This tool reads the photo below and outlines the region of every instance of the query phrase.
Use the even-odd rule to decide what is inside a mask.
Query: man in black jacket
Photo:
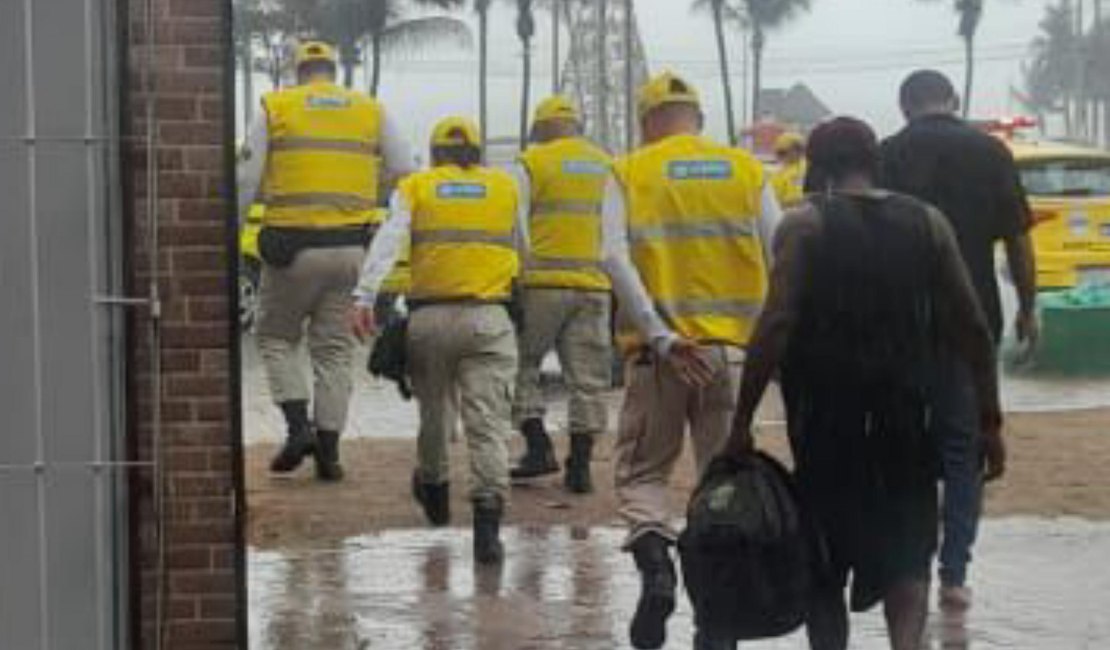
[[[950,81],[940,72],[925,70],[912,73],[901,86],[900,106],[909,124],[882,145],[882,184],[889,189],[914,196],[939,208],[953,228],[964,260],[996,343],[1003,332],[1003,318],[994,262],[995,243],[1003,242],[1019,303],[1015,332],[1018,340],[1032,346],[1039,335],[1035,312],[1036,278],[1034,256],[1028,231],[1031,225],[1030,211],[1010,152],[1003,142],[970,126],[956,115],[960,102]],[[944,467],[944,539],[940,553],[941,605],[962,609],[970,606],[970,592],[965,586],[967,568],[977,530],[981,503],[980,450],[967,442],[977,439],[967,433],[976,429],[974,396],[965,368],[955,365],[950,376],[939,380],[934,409]]]

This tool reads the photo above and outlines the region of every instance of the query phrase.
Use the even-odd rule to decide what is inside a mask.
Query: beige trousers
[[[469,454],[472,498],[479,499],[494,493],[507,500],[509,486],[508,441],[512,434],[511,411],[517,362],[517,341],[506,308],[500,305],[446,304],[420,307],[410,317],[408,336],[409,369],[420,412],[420,428],[418,440],[418,461],[422,480],[433,483],[446,482],[449,477],[449,439],[461,417]]]
[[[645,533],[655,532],[675,541],[678,535],[669,523],[671,518],[668,483],[675,464],[682,452],[687,428],[690,432],[698,475],[702,473],[713,457],[723,449],[731,429],[743,359],[742,350],[717,345],[706,349],[706,354],[716,371],[715,380],[706,388],[694,389],[685,385],[667,364],[654,358],[634,359],[627,365],[627,389],[620,418],[618,439],[616,445],[616,487],[619,512],[630,528],[626,546]]]
[[[554,349],[558,357],[569,393],[569,432],[573,434],[600,435],[607,429],[607,412],[603,394],[611,385],[612,360],[610,319],[611,301],[609,293],[583,290],[534,288],[524,290],[524,327],[520,343],[520,367],[517,379],[517,398],[514,409],[514,421],[517,426],[526,419],[543,418],[546,412],[544,395],[540,383],[541,364],[547,353]]]
[[[281,269],[263,266],[260,287],[257,343],[267,371],[271,393],[275,402],[313,399],[314,423],[319,429],[340,432],[345,427],[352,382],[352,360],[355,344],[347,319],[352,292],[357,282],[364,253],[363,247],[305,249],[289,267]],[[314,387],[310,394],[301,360],[301,344],[306,339],[311,362]]]

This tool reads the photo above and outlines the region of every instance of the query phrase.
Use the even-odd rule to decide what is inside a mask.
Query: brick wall
[[[229,128],[226,64],[230,0],[152,0],[156,39],[152,47],[146,26],[148,0],[120,0],[126,7],[129,54],[126,65],[125,176],[129,233],[129,279],[132,293],[145,294],[150,281],[150,253],[148,219],[147,138],[153,128],[158,142],[156,153],[159,287],[162,307],[158,353],[161,364],[161,455],[164,497],[160,532],[154,471],[136,471],[131,479],[132,553],[132,620],[136,647],[153,647],[158,610],[162,611],[161,633],[165,649],[237,648],[245,626],[240,527],[236,515],[240,507],[237,397],[238,349],[232,327],[232,303],[228,269],[230,212],[225,190]],[[155,450],[150,314],[138,312],[130,323],[131,456],[150,461]],[[147,101],[152,93],[155,108],[152,124],[146,121]],[[153,53],[154,70],[147,70],[147,56]]]

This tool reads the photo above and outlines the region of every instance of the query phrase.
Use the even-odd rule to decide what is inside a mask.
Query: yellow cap
[[[472,119],[461,117],[448,117],[438,122],[433,131],[431,141],[431,146],[452,146],[465,145],[480,146],[481,142],[479,129]]]
[[[777,137],[774,143],[774,151],[778,153],[788,151],[795,148],[804,148],[805,144],[805,138],[800,133],[794,132],[785,132]]]
[[[312,62],[321,61],[336,64],[338,60],[336,53],[333,47],[326,43],[321,41],[306,41],[298,46],[295,56],[295,62],[298,67],[304,64]]]
[[[567,97],[563,95],[554,95],[542,101],[536,108],[533,119],[534,123],[558,119],[580,121],[580,115],[578,110],[572,101]]]
[[[667,104],[679,103],[700,106],[700,100],[696,89],[682,78],[668,71],[660,74],[650,80],[640,88],[637,101],[638,113],[641,118],[654,109]]]

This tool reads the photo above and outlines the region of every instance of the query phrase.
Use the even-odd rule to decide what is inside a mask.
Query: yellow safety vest
[[[614,164],[625,193],[632,260],[661,316],[677,334],[687,339],[743,346],[748,342],[766,294],[768,280],[763,248],[757,231],[764,177],[762,165],[743,150],[724,147],[700,136],[678,135],[647,146]]]
[[[807,169],[805,161],[801,160],[783,167],[772,175],[771,182],[777,199],[782,207],[789,208],[801,203],[804,197],[804,183]]]
[[[515,247],[514,235],[518,197],[515,183],[510,175],[502,171],[481,167],[463,169],[456,166],[441,166],[412,175],[403,180],[398,188],[411,210],[411,300],[458,300],[503,301],[510,296],[512,282],[519,272],[519,260]]]
[[[370,223],[377,205],[380,168],[380,148],[381,108],[374,99],[328,82],[313,82],[308,84],[268,94],[263,98],[268,120],[269,145],[263,194],[266,207],[265,220],[268,225],[305,228],[335,228]]]
[[[380,292],[401,295],[407,295],[411,290],[412,283],[410,246],[407,240],[403,244],[401,252],[391,271],[386,277],[381,285]]]
[[[529,173],[531,194],[529,230],[530,252],[524,275],[524,286],[608,291],[611,285],[608,276],[601,268],[601,209],[605,185],[611,166],[611,160],[606,153],[583,138],[562,138],[529,148],[519,159]]]

